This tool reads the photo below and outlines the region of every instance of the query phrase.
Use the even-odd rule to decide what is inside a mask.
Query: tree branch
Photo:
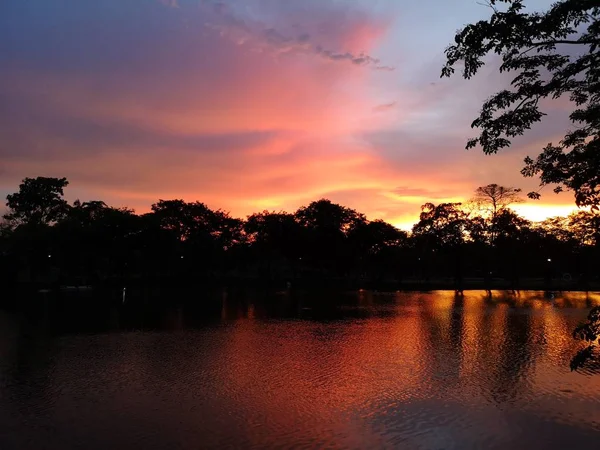
[[[600,42],[599,40],[580,40],[576,41],[570,40],[553,40],[549,41],[537,42],[531,43],[531,46],[535,47],[547,45],[562,44],[576,44],[591,45],[595,44],[599,46]]]
[[[496,7],[490,2],[481,2],[477,1],[476,3],[482,6],[485,6],[490,8],[496,13],[498,13],[498,11]]]

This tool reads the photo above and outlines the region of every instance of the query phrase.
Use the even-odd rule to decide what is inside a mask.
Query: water
[[[308,295],[291,298],[285,294],[266,300],[251,297],[222,296],[218,308],[201,311],[187,307],[131,312],[121,307],[88,316],[68,314],[49,316],[47,312],[34,318],[0,312],[0,449],[129,449],[266,448],[549,449],[580,446],[596,447],[600,436],[600,372],[570,373],[568,363],[578,345],[570,337],[571,330],[599,300],[599,296],[572,293],[549,301],[540,293],[521,293],[519,297],[496,295],[490,300],[481,292],[466,293],[463,299],[447,292],[384,295],[364,292],[344,296],[335,308],[318,308],[322,300]]]

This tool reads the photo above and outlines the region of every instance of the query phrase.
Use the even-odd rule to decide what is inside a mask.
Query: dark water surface
[[[571,293],[546,300],[542,293],[523,292],[516,298],[497,293],[490,299],[480,292],[471,292],[460,298],[450,292],[379,294],[359,292],[337,300],[338,307],[319,307],[323,300],[310,295],[280,295],[266,300],[258,297],[226,295],[210,300],[210,308],[127,309],[123,306],[100,312],[26,315],[0,312],[0,449],[24,449],[359,448],[466,449],[598,448],[600,437],[600,373],[570,373],[568,363],[578,346],[571,338],[572,329],[600,299],[599,295]]]

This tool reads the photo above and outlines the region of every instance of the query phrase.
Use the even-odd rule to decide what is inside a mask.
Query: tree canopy
[[[33,225],[49,224],[55,222],[65,216],[68,210],[68,203],[63,199],[64,189],[68,184],[67,178],[35,177],[37,178],[25,178],[19,187],[19,191],[7,196],[7,205],[9,212],[3,217],[10,225],[14,226],[26,224]]]
[[[563,0],[556,2],[547,12],[525,12],[525,0],[490,0],[491,18],[469,25],[457,32],[454,43],[445,50],[447,61],[442,70],[442,77],[452,75],[459,66],[464,78],[471,79],[485,63],[485,57],[489,54],[500,55],[500,72],[514,72],[510,87],[495,94],[483,104],[479,117],[472,122],[472,127],[480,129],[480,135],[467,142],[466,149],[479,145],[486,154],[494,153],[511,145],[512,139],[523,134],[546,115],[541,108],[541,100],[564,98],[569,100],[573,108],[570,117],[573,127],[560,142],[548,144],[536,158],[527,157],[521,173],[525,176],[540,176],[541,186],[554,184],[556,193],[565,189],[573,191],[578,206],[590,206],[596,210],[600,203],[600,0]],[[530,192],[530,198],[539,198],[539,192]]]
[[[495,218],[499,211],[505,209],[514,203],[518,203],[522,202],[520,195],[521,189],[519,188],[502,186],[494,183],[484,186],[478,187],[475,192],[475,195],[473,199],[481,208],[488,210],[492,217]]]

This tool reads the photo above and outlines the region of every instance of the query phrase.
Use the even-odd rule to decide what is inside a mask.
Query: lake
[[[35,314],[0,312],[0,449],[131,449],[264,448],[559,449],[577,447],[596,448],[600,434],[600,373],[569,371],[569,360],[579,347],[571,337],[572,329],[585,318],[589,309],[600,302],[598,294],[567,293],[548,298],[537,292],[522,292],[516,296],[501,293],[465,292],[463,297],[445,291],[426,293],[375,293],[365,291],[341,294],[206,294],[193,294],[204,307],[152,307],[124,305],[105,308],[52,311],[42,308]]]

